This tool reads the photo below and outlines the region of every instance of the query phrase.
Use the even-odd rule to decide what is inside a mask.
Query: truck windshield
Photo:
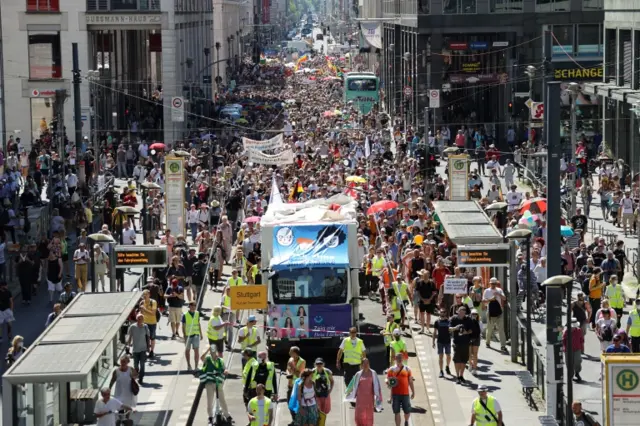
[[[316,268],[312,269],[305,269],[283,270],[276,272],[271,278],[273,299],[276,304],[289,304],[293,303],[310,304],[331,304],[346,303],[347,299],[348,278],[347,269],[343,268]]]

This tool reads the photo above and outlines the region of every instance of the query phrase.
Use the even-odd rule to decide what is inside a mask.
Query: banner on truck
[[[273,339],[291,339],[315,337],[315,338],[339,336],[347,333],[351,325],[351,305],[328,305],[324,304],[300,305],[278,305],[272,304],[268,311],[268,336]]]
[[[327,226],[320,225],[298,226],[278,226],[274,228],[273,255],[271,261],[271,268],[275,270],[310,267],[332,267],[349,265],[347,233],[347,225],[332,224]]]
[[[244,137],[242,139],[243,145],[246,150],[251,150],[262,151],[272,149],[277,149],[284,148],[285,146],[282,134],[278,134],[272,138],[265,140],[255,140]]]
[[[294,153],[290,150],[286,150],[280,153],[273,155],[264,154],[263,152],[252,149],[249,149],[248,152],[249,152],[248,161],[257,164],[269,165],[282,166],[294,163]]]

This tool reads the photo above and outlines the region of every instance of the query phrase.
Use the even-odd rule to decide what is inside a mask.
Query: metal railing
[[[543,399],[545,398],[545,392],[546,356],[543,345],[540,342],[535,335],[532,335],[534,360],[533,371],[529,371],[534,378]],[[526,343],[527,335],[527,329],[526,320],[522,314],[518,313],[516,320],[518,324],[519,336],[519,341],[518,362],[526,366],[527,355],[526,351],[527,347]]]

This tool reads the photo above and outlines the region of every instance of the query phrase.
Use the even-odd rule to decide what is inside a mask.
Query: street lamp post
[[[533,367],[534,361],[533,353],[532,332],[531,328],[532,322],[532,310],[531,291],[532,289],[530,265],[531,259],[531,240],[532,232],[528,229],[517,229],[507,234],[506,238],[510,240],[519,241],[526,245],[526,257],[525,259],[527,272],[526,279],[526,336],[527,340],[526,345],[526,361],[527,369],[532,375],[534,371]]]
[[[576,186],[577,164],[576,154],[575,154],[577,142],[576,110],[576,102],[579,89],[578,83],[573,82],[570,83],[568,88],[571,98],[570,114],[571,122],[571,162],[574,166],[574,170],[571,176],[571,184],[570,188],[571,192],[570,218],[576,215],[576,205],[577,199],[576,195],[577,191]]]
[[[220,42],[216,42],[215,44],[216,54],[216,76],[215,80],[216,84],[216,91],[219,92],[219,81],[220,77],[219,60],[219,53],[221,46]]]
[[[548,287],[562,288],[566,290],[567,304],[566,318],[567,326],[566,364],[567,398],[566,410],[563,414],[560,410],[557,414],[556,419],[561,415],[564,415],[565,419],[564,425],[569,426],[573,426],[573,415],[571,406],[573,401],[573,382],[572,382],[574,366],[573,359],[572,334],[572,310],[571,305],[572,299],[573,277],[565,275],[556,275],[545,280],[542,284],[544,291]],[[552,374],[554,369],[547,365],[547,377]],[[556,394],[556,399],[560,396]]]
[[[92,128],[92,140],[95,162],[94,172],[96,173],[96,180],[100,173],[100,159],[98,135],[98,96],[98,91],[95,84],[100,80],[100,71],[96,70],[91,70],[87,72],[87,80],[89,83],[89,87],[90,93],[93,99],[93,106],[91,126]]]
[[[640,104],[634,104],[634,105],[631,109],[635,116],[635,118],[637,122],[639,131],[640,131]],[[638,272],[637,270],[638,281],[640,284],[640,261],[637,262],[638,266]],[[640,247],[640,232],[638,232],[638,247]],[[634,177],[632,171],[631,176],[631,181],[633,184]],[[640,252],[636,252],[636,255],[639,260],[640,258]],[[631,164],[631,169],[633,169],[633,161]]]
[[[529,78],[529,99],[533,101],[533,82],[536,75],[536,68],[532,65],[528,65],[526,68],[525,73]],[[529,116],[529,126],[528,139],[530,142],[534,142],[532,139],[532,126],[531,128],[532,122],[531,118],[532,116],[530,111]]]

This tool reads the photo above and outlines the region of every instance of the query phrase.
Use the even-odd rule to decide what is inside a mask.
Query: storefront
[[[580,89],[577,96],[576,103],[576,115],[577,133],[579,139],[583,134],[588,140],[601,133],[600,120],[602,113],[602,106],[599,97],[587,93],[584,86],[586,82],[595,81],[602,81],[604,71],[603,66],[601,61],[567,61],[565,62],[553,62],[554,72],[554,80],[561,81],[561,113],[562,135],[570,139],[571,105],[571,97],[568,88],[570,83],[575,82],[579,84]]]

